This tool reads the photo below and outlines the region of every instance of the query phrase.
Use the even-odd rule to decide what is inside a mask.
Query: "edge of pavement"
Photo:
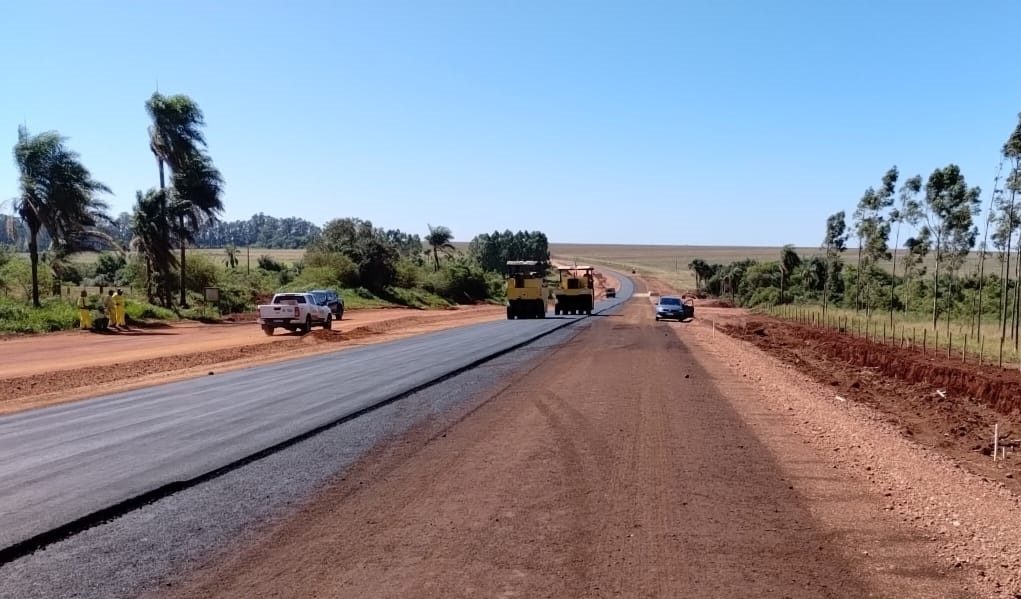
[[[410,396],[567,327],[590,318],[587,314],[566,319],[508,346],[484,353],[469,363],[352,412],[331,420],[257,451],[186,479],[168,482],[148,491],[133,496],[7,546],[0,548],[0,566],[44,548],[49,545],[72,536],[184,490],[215,478],[292,446],[327,430]],[[621,273],[611,271],[623,285],[626,280],[629,290],[616,300],[606,300],[610,304],[592,311],[594,316],[615,310],[633,297],[633,281]]]

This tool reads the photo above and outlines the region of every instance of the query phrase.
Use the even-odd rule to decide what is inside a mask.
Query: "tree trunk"
[[[1021,303],[1021,295],[1016,289],[1014,296],[1013,336],[1015,341],[1015,350],[1017,350],[1019,346],[1019,326],[1021,326]],[[1018,242],[1018,254],[1016,262],[1017,266],[1021,267],[1021,241]],[[1016,276],[1014,280],[1021,280],[1021,276]]]
[[[438,249],[435,247],[433,247],[433,250],[435,266],[434,271],[438,271],[439,270]]]
[[[165,179],[165,166],[163,160],[157,155],[157,161],[161,194],[161,219],[163,243],[165,248],[170,251],[170,224],[167,206]],[[158,288],[159,294],[163,303],[165,308],[171,308],[171,303],[170,280],[169,273],[164,272],[160,272],[158,279]]]
[[[780,275],[780,304],[783,304],[784,294],[784,273],[783,268],[781,268]]]
[[[30,227],[29,247],[31,270],[31,281],[33,306],[37,308],[41,307],[39,298],[38,281],[38,259],[39,261],[37,236],[39,231],[39,227]]]
[[[1007,306],[1010,284],[1010,271],[1011,243],[1013,235],[1014,206],[1015,194],[1017,192],[1012,191],[1008,212],[1008,226],[1010,229],[1007,236],[1007,245],[1005,253],[1005,276],[1001,292],[1002,315],[1001,326],[1001,343],[1006,337]]]
[[[890,307],[889,311],[890,317],[890,323],[892,328],[894,321],[894,310],[896,281],[896,275],[897,255],[899,244],[899,237],[901,225],[900,220],[898,220],[898,225],[896,234],[892,260],[891,280],[890,293]]]
[[[186,288],[186,241],[184,231],[185,223],[185,219],[183,215],[179,216],[180,233],[180,293],[180,306],[187,309]]]
[[[861,259],[862,249],[860,239],[859,242],[856,274],[855,291],[855,312],[859,312],[861,293]]]
[[[939,269],[942,255],[940,251],[941,243],[941,237],[937,235],[936,244],[937,249],[933,281],[933,330],[936,330],[938,317],[938,283]]]

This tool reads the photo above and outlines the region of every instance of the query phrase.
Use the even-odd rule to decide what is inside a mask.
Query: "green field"
[[[694,275],[687,266],[693,259],[700,258],[711,264],[716,263],[725,264],[746,259],[761,261],[776,261],[779,257],[781,247],[733,246],[700,246],[573,244],[550,243],[551,254],[556,258],[604,266],[627,272],[632,270],[659,278],[681,290],[694,289],[695,285]],[[999,273],[1000,263],[995,254],[987,254],[985,268],[987,273]],[[974,272],[979,263],[979,252],[971,252],[961,272]],[[796,251],[803,259],[822,254],[822,249],[815,247],[796,247]],[[853,265],[857,258],[857,248],[846,250],[843,256],[845,263]],[[923,262],[930,271],[935,263],[932,253]],[[884,262],[880,265],[888,271],[892,266],[892,262]],[[897,253],[900,261],[903,250]]]
[[[698,246],[631,245],[562,244],[551,243],[551,255],[559,259],[604,266],[627,272],[635,270],[640,274],[652,275],[682,290],[695,289],[694,273],[688,269],[688,264],[698,257],[708,262],[725,264],[749,258],[762,261],[775,260],[779,255],[780,247]],[[805,257],[820,253],[819,248],[798,248],[798,253]]]

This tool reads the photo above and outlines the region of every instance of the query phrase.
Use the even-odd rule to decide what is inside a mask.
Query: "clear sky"
[[[578,1],[344,2],[62,1],[5,2],[0,11],[0,138],[13,147],[19,123],[36,132],[55,129],[68,137],[96,178],[113,188],[113,213],[130,210],[136,190],[154,186],[158,174],[147,144],[145,101],[153,90],[190,95],[205,111],[210,154],[226,178],[225,219],[247,218],[257,212],[323,221],[352,215],[386,227],[424,234],[427,223],[450,226],[459,241],[496,229],[542,229],[553,242],[818,246],[827,215],[842,208],[851,212],[862,192],[895,163],[905,177],[956,162],[969,180],[989,192],[1002,145],[1021,112],[1021,80],[1014,65],[1021,3],[1011,0],[861,0],[849,3],[824,0],[621,2]],[[10,155],[0,162],[0,200],[16,196],[16,172]]]

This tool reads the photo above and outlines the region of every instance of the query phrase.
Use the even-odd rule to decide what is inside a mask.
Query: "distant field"
[[[305,253],[305,249],[282,249],[250,248],[240,247],[238,256],[240,265],[245,265],[249,255],[253,266],[256,265],[259,257],[266,255],[279,262],[288,263],[293,263],[302,259]],[[189,254],[202,254],[215,261],[221,262],[226,259],[225,248],[199,248],[187,250]],[[71,261],[83,264],[93,264],[97,259],[99,252],[81,252],[71,255]],[[28,258],[28,253],[17,253],[20,257]]]
[[[246,265],[249,255],[253,266],[257,265],[258,258],[265,255],[279,262],[292,264],[302,259],[305,253],[305,249],[278,249],[252,248],[238,247],[238,253],[239,265],[243,266]],[[226,257],[224,248],[201,248],[190,250],[190,252],[202,254],[207,256],[214,260],[223,261]]]
[[[778,259],[780,247],[698,246],[564,244],[553,243],[550,251],[555,257],[614,268],[627,272],[635,270],[642,274],[653,275],[680,289],[693,289],[695,285],[694,275],[688,268],[688,264],[698,257],[709,263],[725,264],[746,259],[752,259],[761,261]],[[804,257],[822,253],[818,248],[797,248],[798,253]]]
[[[635,270],[659,277],[682,288],[694,287],[694,276],[686,266],[697,257],[711,263],[725,264],[745,259],[764,261],[777,260],[781,247],[737,246],[634,245],[596,244],[572,244],[550,243],[551,252],[555,257],[580,263],[587,262],[626,271]],[[259,257],[266,255],[279,262],[292,264],[303,259],[305,249],[273,249],[239,247],[240,266],[246,265],[250,255],[252,265],[256,264]],[[188,251],[206,256],[220,263],[225,259],[224,248],[201,248]],[[978,267],[978,251],[973,251],[965,262],[964,272],[973,272]],[[93,263],[98,253],[84,252],[73,255],[72,260],[81,263]],[[802,258],[823,254],[819,247],[800,247],[795,249]],[[996,255],[989,254],[986,264],[986,272],[999,273],[1000,265]],[[854,264],[857,257],[857,248],[850,248],[844,254],[845,263]],[[455,249],[467,252],[468,242],[454,242]],[[935,262],[931,254],[924,263],[931,270]],[[890,262],[884,262],[882,267],[890,269]],[[898,254],[898,261],[903,254],[902,249]]]
[[[709,263],[727,264],[746,259],[761,261],[776,261],[779,257],[781,247],[731,246],[682,246],[648,245],[566,244],[550,243],[551,253],[558,258],[615,268],[626,272],[632,270],[655,276],[681,289],[693,289],[695,285],[694,275],[687,266],[693,259],[700,258]],[[963,272],[972,272],[978,268],[979,254],[975,251],[968,256],[963,268]],[[999,273],[1000,265],[996,255],[987,253],[986,273]],[[795,250],[803,259],[822,254],[822,249],[815,247],[799,247]],[[844,252],[845,263],[854,264],[857,259],[857,248],[851,248]],[[930,254],[924,263],[931,270],[935,263],[934,256]],[[881,265],[889,271],[892,262],[885,262]],[[898,254],[898,261],[902,260],[903,253],[902,249]]]

